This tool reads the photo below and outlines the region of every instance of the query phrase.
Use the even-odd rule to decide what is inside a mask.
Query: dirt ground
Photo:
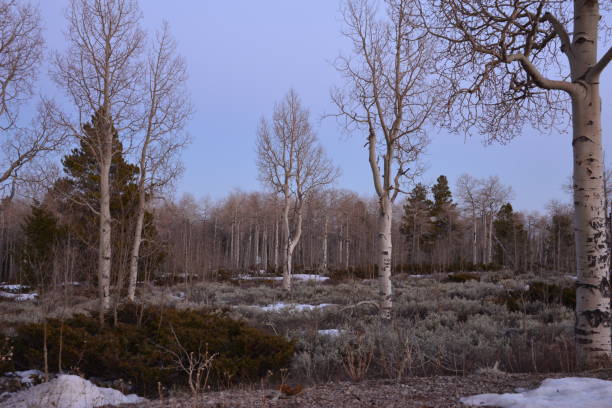
[[[536,388],[543,379],[575,376],[585,376],[612,380],[612,370],[579,374],[484,374],[465,376],[445,376],[408,378],[399,383],[388,381],[366,381],[359,383],[340,382],[313,386],[303,389],[298,395],[288,396],[272,389],[232,390],[206,393],[196,398],[184,396],[152,401],[138,405],[139,408],[248,408],[254,407],[269,408],[375,408],[440,408],[465,407],[459,402],[459,398],[478,394],[515,392],[517,388]]]

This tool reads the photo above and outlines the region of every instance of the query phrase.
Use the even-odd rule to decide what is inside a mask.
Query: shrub
[[[195,310],[162,309],[157,307],[140,308],[134,304],[118,310],[118,323],[116,327],[100,327],[96,318],[84,315],[74,317],[63,322],[55,319],[48,321],[47,343],[50,369],[59,368],[61,346],[61,368],[80,372],[89,377],[101,377],[105,379],[121,379],[133,383],[135,391],[150,395],[155,393],[158,382],[167,387],[187,384],[187,375],[179,367],[176,355],[187,356],[190,352],[217,354],[211,368],[210,381],[214,386],[237,381],[253,381],[266,375],[269,370],[273,371],[289,365],[293,352],[293,343],[281,338],[247,326],[243,323],[224,316]],[[41,367],[43,359],[43,326],[39,324],[27,324],[17,328],[14,357],[15,366],[22,369]]]
[[[535,281],[530,283],[528,289],[524,290],[513,290],[497,298],[496,302],[500,304],[505,304],[508,310],[515,312],[522,311],[526,303],[540,302],[546,304],[559,304],[574,310],[576,301],[576,292],[574,287],[564,287],[554,284],[548,284],[544,282]]]
[[[444,278],[444,282],[449,283],[464,283],[471,280],[476,281],[480,281],[480,277],[478,275],[466,273],[456,273],[454,274],[449,274],[445,280]]]

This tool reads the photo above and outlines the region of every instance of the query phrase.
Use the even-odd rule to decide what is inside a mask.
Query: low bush
[[[554,284],[550,284],[543,282],[536,281],[529,284],[527,289],[510,291],[500,296],[496,299],[496,303],[506,305],[509,311],[517,312],[527,310],[526,306],[528,303],[539,302],[546,304],[559,304],[571,309],[575,309],[576,297],[575,287],[565,287]]]
[[[187,359],[199,354],[216,355],[211,367],[209,383],[216,386],[229,384],[238,381],[252,381],[289,365],[293,352],[293,343],[283,338],[269,334],[222,315],[193,310],[162,309],[157,307],[142,308],[133,304],[118,310],[118,325],[101,327],[95,317],[81,315],[62,321],[55,319],[47,322],[47,345],[50,370],[66,370],[83,373],[86,377],[100,377],[106,379],[121,379],[132,384],[135,391],[148,395],[155,394],[159,383],[167,387],[187,384],[188,376],[180,367],[181,363],[188,365]],[[19,327],[14,341],[14,364],[17,369],[43,368],[43,324],[27,324]]]
[[[480,281],[480,277],[478,275],[466,273],[456,273],[454,274],[449,274],[443,281],[443,282],[448,283],[464,283],[468,281]]]

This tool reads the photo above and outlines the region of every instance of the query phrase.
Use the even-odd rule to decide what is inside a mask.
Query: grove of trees
[[[98,286],[98,318],[103,326],[109,309],[137,299],[139,282],[184,282],[186,296],[190,296],[190,282],[234,278],[245,272],[283,274],[283,288],[290,291],[292,272],[307,272],[378,280],[381,320],[393,318],[393,274],[500,269],[538,273],[550,270],[576,276],[576,344],[579,367],[597,367],[612,357],[610,295],[610,213],[602,144],[600,79],[612,58],[612,48],[597,56],[607,37],[601,12],[610,8],[607,2],[592,0],[559,1],[555,0],[344,0],[342,8],[342,32],[350,45],[350,52],[339,55],[333,64],[343,80],[330,94],[339,127],[366,148],[374,197],[364,197],[333,185],[340,173],[319,145],[308,109],[292,89],[274,107],[271,119],[263,118],[254,133],[261,191],[234,191],[217,201],[173,197],[172,187],[182,170],[180,155],[191,139],[184,129],[195,112],[187,85],[187,66],[166,23],[151,37],[143,28],[137,0],[71,0],[66,10],[65,51],[53,54],[50,76],[64,95],[63,106],[44,96],[33,97],[45,50],[40,13],[35,6],[19,0],[0,1],[0,279],[42,286],[85,281]],[[529,127],[538,130],[562,130],[566,122],[571,124],[573,206],[551,200],[545,213],[515,211],[513,190],[494,175],[480,179],[464,173],[451,184],[444,174],[429,186],[421,179],[423,153],[436,130],[443,129],[462,134],[480,134],[488,141],[508,142]]]

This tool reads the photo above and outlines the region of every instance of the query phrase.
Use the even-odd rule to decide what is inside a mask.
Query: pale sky
[[[186,171],[178,184],[177,193],[190,192],[196,197],[222,198],[236,188],[248,191],[263,189],[257,179],[254,148],[257,123],[262,115],[270,116],[274,104],[292,87],[298,92],[304,105],[309,108],[318,134],[329,155],[343,172],[336,185],[371,197],[373,190],[363,135],[345,136],[332,118],[321,120],[323,114],[335,112],[330,100],[330,88],[343,84],[330,62],[342,51],[350,51],[340,33],[339,0],[236,0],[232,1],[210,0],[140,0],[140,5],[144,15],[143,24],[151,33],[164,20],[168,21],[188,64],[190,76],[189,85],[197,112],[187,128],[194,141],[182,155]],[[523,136],[506,145],[483,146],[482,140],[444,132],[433,133],[424,161],[428,169],[421,181],[432,184],[439,174],[446,174],[453,188],[458,176],[465,172],[477,177],[499,176],[503,183],[512,186],[515,192],[514,208],[525,210],[543,210],[550,199],[570,201],[561,187],[571,173],[571,134],[542,135],[527,129]],[[64,46],[62,31],[65,26],[63,12],[68,0],[40,0],[48,50],[58,50]],[[612,66],[602,76],[604,146],[608,143],[612,119]],[[42,77],[41,92],[54,97],[61,92]]]

